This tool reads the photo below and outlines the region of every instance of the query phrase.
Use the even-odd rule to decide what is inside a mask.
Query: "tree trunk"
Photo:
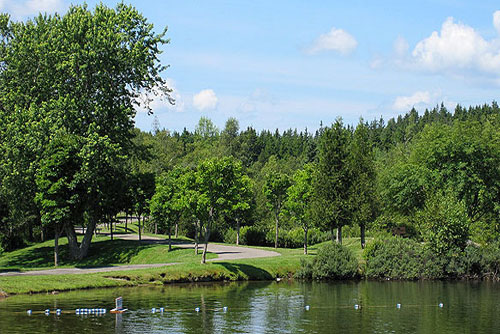
[[[110,235],[112,241],[113,239],[113,222],[110,218],[109,222],[110,220]]]
[[[58,267],[59,261],[59,241],[58,243],[59,237],[59,229],[56,224],[55,230],[54,247],[54,266],[57,267]]]
[[[236,245],[239,245],[240,233],[240,223],[239,219],[236,219],[237,227],[236,234],[237,232],[236,237]]]
[[[208,245],[210,233],[210,227],[208,223],[207,226],[205,229],[205,244],[203,252],[202,259],[201,263],[204,264],[206,263],[206,256]]]
[[[365,236],[365,224],[361,224],[360,227],[360,231],[361,245],[362,249],[364,249],[366,245]]]
[[[41,242],[44,242],[45,240],[45,229],[42,225],[41,232]]]
[[[155,220],[155,224],[154,229],[155,230],[154,234],[158,234],[157,231],[157,223]]]
[[[342,244],[342,226],[338,226],[337,228],[337,232],[336,241],[337,243]]]
[[[178,236],[178,224],[176,221],[175,228],[175,237],[177,240]]]
[[[308,235],[308,229],[306,226],[304,229],[304,255],[307,255],[307,251]]]
[[[279,222],[278,215],[276,215],[275,220],[275,244],[274,248],[276,249],[278,246],[278,232]]]
[[[198,255],[198,246],[199,234],[198,230],[199,224],[199,220],[198,220],[195,225],[195,255]]]
[[[330,227],[331,237],[333,243],[337,242],[336,241],[336,235],[334,233],[334,228],[332,227]]]
[[[172,249],[171,244],[171,226],[169,226],[169,232],[168,230],[169,234],[168,232],[169,240],[169,253]]]
[[[146,216],[143,216],[142,221],[142,232],[140,233],[144,233],[145,222]]]
[[[128,225],[128,214],[126,211],[125,216],[125,233],[128,233],[128,227],[127,229]]]
[[[141,232],[141,218],[139,214],[138,219],[138,231],[139,241],[143,240],[142,239]]]
[[[66,224],[64,225],[64,229],[68,240],[68,244],[71,256],[75,260],[80,260],[84,258],[88,254],[88,250],[93,236],[96,225],[96,219],[91,219],[91,222],[87,226],[82,242],[79,245],[78,243],[75,231],[73,226]]]

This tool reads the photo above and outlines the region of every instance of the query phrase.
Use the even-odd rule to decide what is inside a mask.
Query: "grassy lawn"
[[[168,245],[140,243],[136,241],[114,240],[101,236],[96,239],[93,243],[88,257],[83,261],[75,263],[63,256],[62,267],[77,267],[129,264],[162,263],[179,263],[165,267],[114,272],[73,275],[57,275],[0,277],[0,290],[8,294],[34,293],[104,287],[125,286],[134,286],[148,284],[164,284],[176,282],[215,281],[244,280],[268,280],[280,277],[291,277],[300,267],[300,260],[305,257],[302,248],[292,249],[277,248],[281,256],[276,257],[234,260],[230,261],[216,261],[201,265],[200,260],[201,255],[195,256],[192,249],[175,249],[171,252],[167,252]],[[53,259],[53,240],[5,254],[0,257],[0,270],[51,268]],[[361,262],[362,250],[359,243],[359,238],[344,238],[344,245],[351,249]],[[309,247],[309,257],[314,256],[323,243]],[[66,240],[61,239],[63,254],[67,255]],[[251,247],[267,250],[276,250],[268,247]],[[216,258],[215,254],[207,254],[209,258]]]
[[[77,267],[95,267],[131,264],[178,263],[200,262],[201,255],[195,256],[193,250],[178,248],[174,246],[171,252],[168,252],[168,245],[124,240],[116,239],[112,241],[107,237],[101,236],[93,239],[88,256],[84,259],[77,262],[70,259],[66,238],[60,238],[60,268]],[[53,258],[54,260],[53,250],[54,240],[52,240],[14,251],[5,253],[0,256],[0,271],[25,270],[44,269],[53,268]],[[216,255],[209,253],[206,258],[216,258]]]

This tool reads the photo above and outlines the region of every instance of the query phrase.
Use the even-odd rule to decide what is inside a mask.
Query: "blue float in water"
[[[49,315],[50,313],[50,309],[46,309],[45,312],[46,315]]]
[[[153,313],[157,312],[156,311],[156,308],[152,308],[151,311]]]
[[[396,304],[397,309],[400,309],[401,308],[401,304],[397,303],[399,304]]]
[[[228,308],[229,307],[225,306],[223,308],[223,312],[227,312]]]
[[[354,309],[358,310],[359,308],[360,310],[360,306],[357,304],[355,304],[354,307]]]
[[[56,315],[59,315],[57,316],[61,315],[61,309],[56,309]]]
[[[310,306],[308,305],[306,305],[305,308],[306,311],[309,311],[310,310]]]
[[[439,303],[438,307],[439,305],[439,308],[443,308],[444,304],[443,306],[443,303]]]
[[[32,315],[32,310],[27,310],[27,314],[30,315]]]
[[[200,310],[199,306],[198,308],[197,306],[195,309],[196,312],[199,312]]]
[[[162,313],[164,312],[164,308],[162,307],[158,310]]]

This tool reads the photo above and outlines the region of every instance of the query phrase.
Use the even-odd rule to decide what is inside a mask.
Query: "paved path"
[[[38,270],[22,272],[6,272],[0,273],[0,276],[29,276],[50,275],[73,274],[82,274],[119,271],[160,267],[172,265],[177,263],[165,263],[161,264],[144,264],[128,265],[112,266],[92,268],[68,268],[54,269]],[[280,254],[276,252],[244,247],[213,244],[208,244],[208,252],[215,253],[219,257],[206,261],[222,261],[239,259],[256,258],[280,256]],[[150,236],[142,236],[142,242],[165,244],[169,242],[162,238]],[[115,234],[114,237],[126,240],[138,240],[138,235],[132,234]],[[177,247],[194,249],[194,244],[190,243],[172,243]],[[205,244],[199,244],[201,252]]]

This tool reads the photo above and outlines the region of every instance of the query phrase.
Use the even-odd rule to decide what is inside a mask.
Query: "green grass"
[[[174,246],[171,252],[167,251],[169,245],[116,239],[112,241],[107,237],[101,236],[94,239],[91,245],[88,256],[79,262],[70,259],[66,238],[60,238],[60,267],[64,268],[73,267],[94,267],[133,264],[174,263],[200,262],[200,255],[195,256],[193,250],[189,249],[182,249]],[[44,269],[53,268],[54,262],[53,248],[54,242],[52,240],[35,245],[11,252],[5,253],[0,256],[0,271],[25,270]],[[207,258],[217,258],[215,254],[207,253]]]
[[[35,293],[105,287],[128,286],[134,286],[148,284],[166,284],[176,282],[220,281],[239,280],[269,280],[279,277],[291,277],[300,267],[300,259],[304,257],[302,248],[292,249],[277,249],[281,256],[276,257],[210,262],[204,265],[200,264],[200,255],[195,256],[192,249],[177,249],[171,252],[166,252],[167,245],[149,244],[141,244],[136,241],[110,240],[104,237],[99,237],[92,247],[89,257],[76,265],[83,266],[134,263],[163,263],[174,262],[179,264],[164,267],[114,272],[74,275],[26,276],[0,277],[0,291],[10,294]],[[19,263],[32,265],[36,267],[51,266],[53,243],[49,242],[2,255],[0,259],[0,268],[20,268]],[[344,245],[351,249],[361,262],[362,251],[359,242],[359,238],[344,238]],[[314,256],[323,243],[309,247],[309,257]],[[76,264],[66,260],[63,265],[70,267]],[[253,247],[266,250],[276,250],[268,247]],[[208,258],[214,258],[215,254],[208,254]]]

